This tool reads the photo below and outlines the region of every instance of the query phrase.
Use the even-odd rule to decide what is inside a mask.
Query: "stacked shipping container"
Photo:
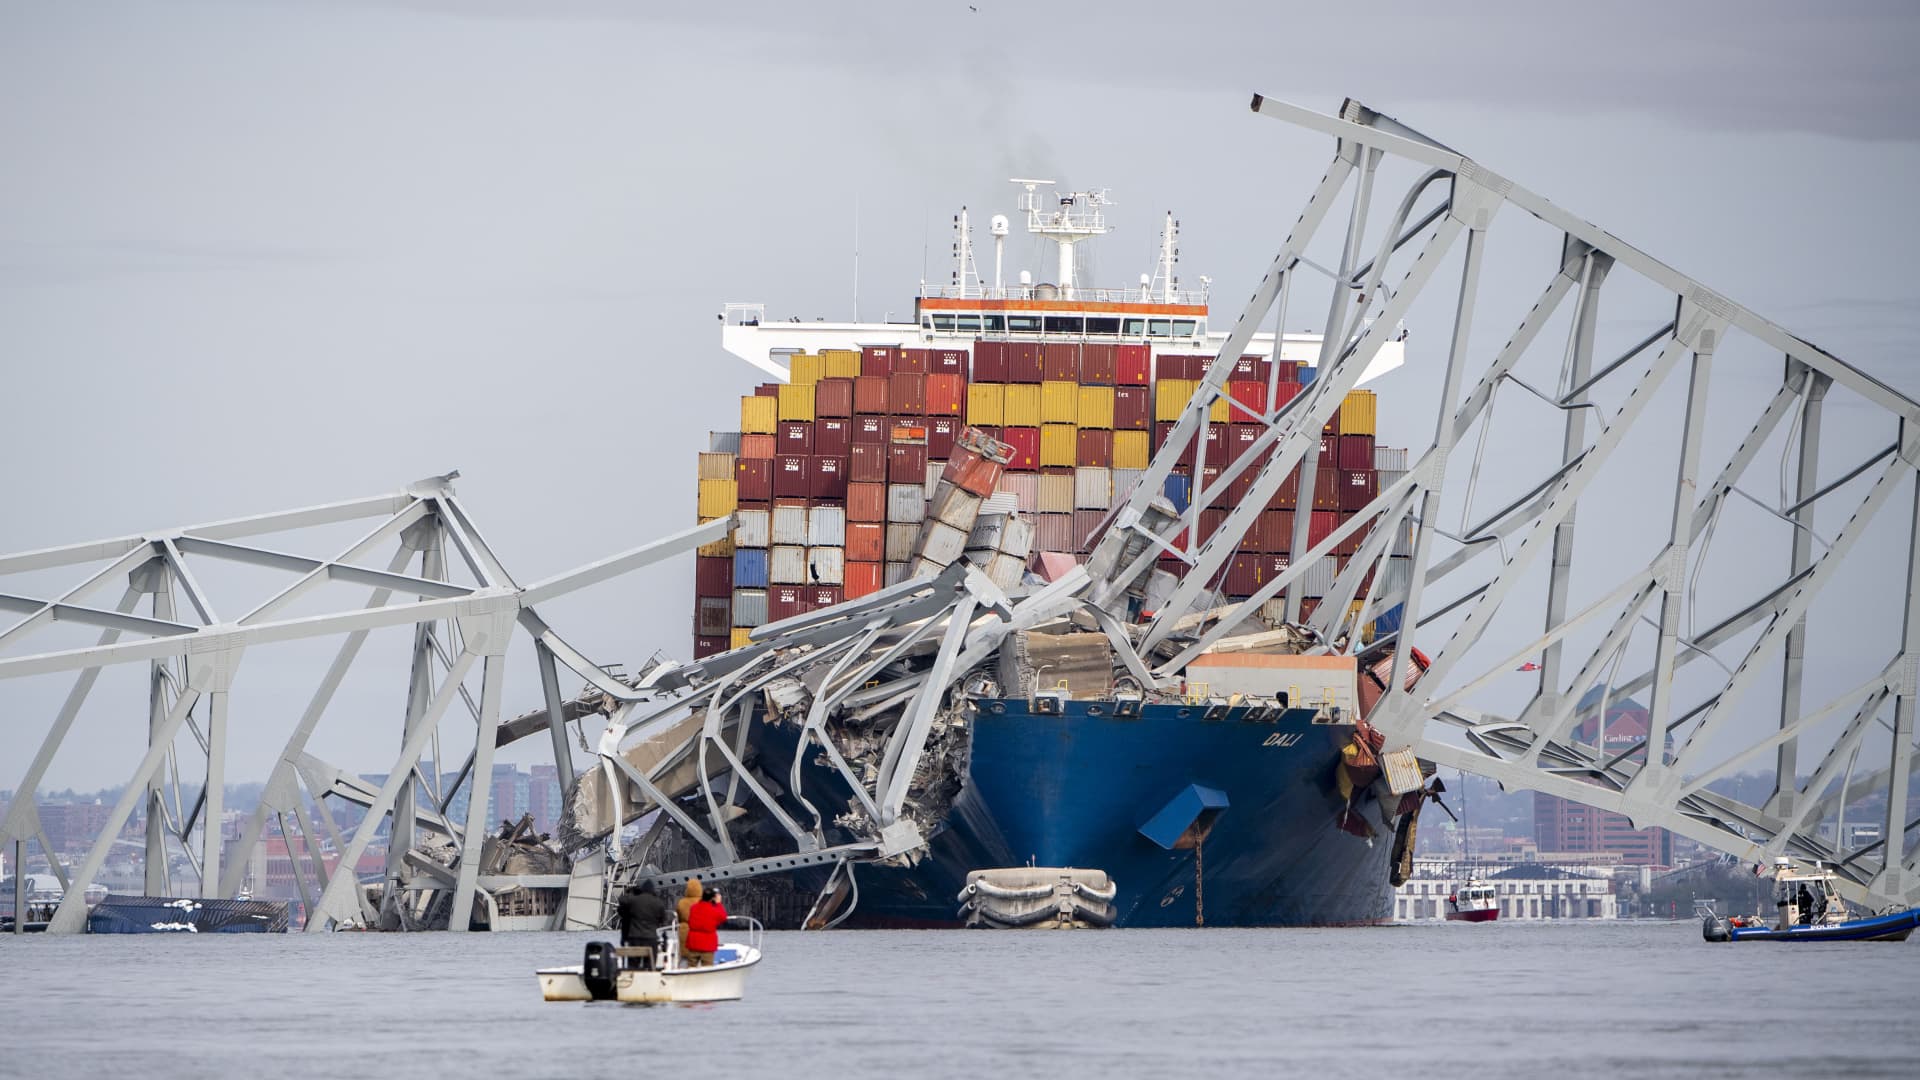
[[[972,350],[877,347],[792,355],[790,383],[762,385],[741,401],[740,432],[716,433],[698,462],[700,520],[738,513],[732,538],[700,549],[696,573],[695,656],[743,646],[751,628],[865,595],[967,556],[1004,587],[1013,586],[1034,553],[1091,551],[1114,503],[1128,495],[1199,385],[1211,356],[1163,355],[1152,361],[1147,345],[981,339]],[[1288,566],[1296,513],[1309,513],[1308,544],[1318,543],[1406,470],[1406,451],[1376,447],[1374,394],[1350,393],[1324,432],[1314,491],[1302,500],[1296,475],[1283,484],[1213,587],[1227,597],[1245,597]],[[1177,508],[1247,452],[1264,429],[1257,417],[1302,392],[1300,365],[1282,361],[1273,402],[1268,402],[1272,361],[1247,356],[1210,408],[1203,457],[1190,451],[1166,480],[1165,493]],[[1251,466],[1199,518],[1203,537],[1252,486]],[[1317,599],[1333,580],[1331,564],[1307,576],[1305,593]],[[1001,448],[961,440],[969,426]],[[980,489],[984,459],[995,473],[990,489]],[[1344,541],[1337,554],[1351,556],[1364,535]],[[1185,564],[1167,557],[1159,566],[1179,576]],[[1411,554],[1404,537],[1395,537],[1394,556]],[[1405,574],[1390,566],[1388,586]]]

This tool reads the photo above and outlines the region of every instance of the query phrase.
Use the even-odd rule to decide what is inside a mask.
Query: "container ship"
[[[772,673],[745,701],[733,764],[761,777],[761,796],[792,833],[808,811],[826,843],[892,827],[882,793],[896,790],[916,835],[853,863],[800,860],[796,873],[851,925],[942,926],[966,921],[969,883],[982,869],[1033,866],[1097,868],[1112,885],[1086,905],[1089,922],[1130,926],[1357,924],[1389,917],[1394,861],[1408,852],[1423,790],[1417,762],[1377,760],[1362,717],[1384,691],[1393,653],[1369,644],[1394,633],[1398,608],[1362,606],[1405,585],[1411,535],[1373,542],[1359,529],[1310,567],[1291,595],[1266,600],[1258,615],[1168,677],[1119,660],[1186,570],[1184,532],[1149,565],[1117,600],[1012,632],[985,658],[964,650],[949,693],[923,687],[879,700],[888,687],[931,678],[881,654],[868,669],[818,660],[812,676],[779,677],[826,641],[813,628],[964,567],[1015,599],[1084,570],[1159,455],[1176,455],[1151,502],[1160,522],[1184,518],[1203,542],[1251,492],[1269,423],[1313,387],[1318,337],[1256,334],[1222,386],[1203,386],[1225,336],[1208,327],[1207,291],[1183,291],[1176,276],[1178,222],[1166,216],[1157,266],[1129,290],[1088,289],[1077,282],[1078,245],[1107,232],[1105,192],[1072,192],[1045,206],[1044,181],[1019,181],[1028,231],[1059,246],[1055,281],[1002,280],[1008,218],[993,217],[993,281],[979,278],[967,213],[956,216],[952,282],[919,292],[912,323],[777,322],[760,305],[727,305],[723,346],[775,379],[743,389],[736,430],[716,432],[698,460],[698,518],[732,520],[731,536],[698,549],[690,672],[721,683],[749,669]],[[1373,391],[1348,392],[1324,422],[1316,460],[1282,481],[1208,588],[1210,604],[1252,596],[1405,472],[1407,451],[1378,445]],[[1356,552],[1375,559],[1346,637],[1327,642],[1307,626]],[[1198,393],[1215,390],[1199,433],[1182,441],[1175,427]],[[631,875],[667,879],[659,846],[627,854]],[[1228,476],[1225,498],[1191,514],[1196,491]],[[1402,341],[1376,356],[1367,379],[1401,363]],[[701,843],[715,854],[729,828],[719,813]],[[894,726],[863,727],[881,706],[897,707]],[[910,728],[905,766],[885,740]],[[658,779],[671,762],[632,753]],[[646,805],[648,792],[629,787],[630,809]]]

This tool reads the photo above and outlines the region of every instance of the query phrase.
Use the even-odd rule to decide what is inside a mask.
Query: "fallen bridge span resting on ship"
[[[50,927],[79,929],[86,889],[136,806],[145,805],[149,868],[177,844],[196,858],[202,896],[232,897],[242,887],[218,836],[229,695],[244,658],[279,641],[336,636],[342,642],[285,742],[241,851],[259,842],[268,817],[312,853],[308,928],[602,925],[614,890],[777,876],[806,881],[817,925],[857,911],[862,884],[949,857],[1000,860],[970,866],[945,890],[921,890],[951,920],[963,874],[986,866],[1019,866],[1031,853],[1006,836],[969,770],[984,740],[1042,731],[1067,741],[1084,725],[1168,726],[1270,781],[1285,767],[1288,823],[1312,819],[1319,832],[1300,838],[1249,825],[1205,763],[1155,751],[1174,770],[1121,805],[1100,807],[1121,866],[1041,854],[1110,874],[1121,925],[1343,921],[1345,909],[1315,908],[1334,843],[1361,845],[1383,827],[1396,843],[1342,849],[1338,872],[1364,875],[1384,917],[1389,854],[1411,845],[1424,763],[1460,769],[1631,816],[1757,862],[1775,853],[1833,862],[1848,898],[1869,903],[1913,903],[1916,865],[1909,858],[1920,405],[1722,296],[1436,141],[1349,101],[1335,117],[1256,97],[1252,111],[1335,138],[1331,165],[1129,497],[1105,514],[1085,561],[1005,588],[965,561],[916,548],[918,575],[858,599],[766,624],[735,649],[621,675],[587,660],[536,614],[536,605],[731,534],[723,518],[530,586],[516,584],[453,495],[448,477],[379,498],[0,558],[0,581],[73,567],[95,567],[82,581],[0,599],[24,618],[0,633],[0,679],[77,673],[0,829],[16,853],[43,837],[32,801],[101,669],[140,663],[152,674],[136,712],[146,749]],[[1315,491],[1322,432],[1446,266],[1458,268],[1441,354],[1401,369],[1430,404],[1432,440],[1345,523],[1321,536],[1299,513],[1286,568],[1230,602],[1212,590],[1244,535],[1288,479]],[[328,702],[373,629],[413,627],[409,692],[394,721],[401,750],[377,784],[317,758],[306,748]],[[1257,326],[1324,302],[1315,375],[1301,393],[1229,406],[1260,427],[1257,441],[1210,473],[1205,464],[1208,420]],[[451,821],[456,793],[488,775],[496,746],[545,731],[569,790],[566,823],[536,854],[511,829],[498,837],[485,797]],[[288,575],[247,613],[214,612],[191,566],[200,559],[230,560]],[[1538,295],[1516,299],[1482,283],[1496,224],[1537,248]],[[345,550],[326,558],[252,543],[252,537],[365,518],[379,523]],[[503,721],[502,657],[523,631],[538,662],[540,708]],[[445,727],[475,732],[470,759],[449,785],[418,770]],[[383,823],[414,842],[392,844],[381,887],[365,889],[351,872]],[[59,622],[100,628],[97,644],[22,655],[15,646]],[[1748,766],[1772,764],[1778,778],[1770,796],[1742,803],[1714,786]],[[1645,695],[1647,726],[1624,745],[1606,729],[1609,703]],[[591,766],[575,778],[566,735],[572,721],[605,718]],[[324,582],[367,590],[365,607],[285,610]],[[1847,807],[1870,802],[1883,824],[1879,839],[1849,845]],[[1502,345],[1484,347],[1474,319],[1513,308],[1520,318]],[[1177,463],[1191,461],[1192,497],[1179,506],[1163,494]],[[202,796],[185,801],[177,778],[183,762],[205,763]],[[946,479],[965,484],[997,452],[991,439]],[[330,801],[364,809],[351,838],[336,831]],[[1102,785],[1077,790],[1053,809],[1097,802]],[[115,607],[95,607],[90,594],[125,580]],[[1327,573],[1318,604],[1305,604],[1309,573]],[[964,831],[978,850],[940,849]],[[1167,557],[1186,568],[1177,578],[1156,568]],[[1344,204],[1345,229],[1320,228]]]

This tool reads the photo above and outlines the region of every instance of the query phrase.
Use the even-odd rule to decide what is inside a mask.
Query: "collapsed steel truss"
[[[356,800],[368,810],[352,838],[334,837],[344,871],[326,875],[308,927],[392,920],[397,885],[448,891],[456,930],[495,884],[477,865],[486,799],[472,798],[464,825],[444,820],[453,796],[416,771],[457,697],[469,708],[477,743],[461,782],[488,775],[495,746],[546,728],[562,778],[572,780],[563,724],[590,711],[608,716],[593,768],[572,785],[572,817],[599,821],[565,839],[599,892],[584,919],[598,921],[608,881],[740,877],[827,865],[909,858],[926,843],[929,760],[961,692],[1012,632],[1068,617],[1107,636],[1119,670],[1145,691],[1178,685],[1186,664],[1282,597],[1290,621],[1305,613],[1302,585],[1313,564],[1353,551],[1307,622],[1329,649],[1355,651],[1374,616],[1400,609],[1391,686],[1403,689],[1415,637],[1446,635],[1415,691],[1393,690],[1372,716],[1392,740],[1431,760],[1630,816],[1752,859],[1783,852],[1836,862],[1852,898],[1889,904],[1920,898],[1904,841],[1917,673],[1914,529],[1906,530],[1905,623],[1876,677],[1810,712],[1800,702],[1809,610],[1918,459],[1915,402],[1442,145],[1354,103],[1332,118],[1256,97],[1255,112],[1336,136],[1333,162],[1144,479],[1113,513],[1087,567],[1025,595],[1009,597],[967,565],[756,631],[749,647],[619,678],[564,644],[532,606],[726,534],[725,518],[532,586],[515,585],[442,480],[376,499],[0,558],[0,576],[103,561],[109,564],[54,600],[0,596],[27,617],[0,635],[2,645],[55,620],[102,626],[97,646],[0,660],[0,677],[80,671],[0,830],[0,841],[43,843],[32,797],[103,665],[151,664],[149,748],[61,904],[54,930],[79,928],[83,893],[136,804],[146,802],[150,876],[171,831],[184,845],[198,825],[202,895],[232,896],[240,882],[203,823],[219,819],[228,688],[248,647],[296,638],[344,634],[339,653],[286,743],[240,849],[259,841],[268,814],[292,814],[312,853],[320,847],[300,792]],[[1247,600],[1224,604],[1210,589],[1259,512],[1296,469],[1301,493],[1315,490],[1321,430],[1457,245],[1465,251],[1431,446],[1347,524],[1316,540],[1298,513],[1291,566]],[[1163,478],[1190,452],[1205,477],[1202,426],[1257,325],[1286,300],[1316,231],[1345,187],[1354,189],[1312,385],[1266,416],[1230,405],[1266,433],[1177,512],[1160,497]],[[1574,578],[1574,506],[1621,446],[1655,440],[1646,407],[1683,359],[1689,371],[1677,464],[1658,498],[1671,523],[1655,556],[1600,590]],[[416,626],[401,751],[377,792],[314,758],[304,746],[371,628]],[[1480,469],[1448,468],[1457,446],[1490,426],[1500,390],[1510,385],[1542,399],[1562,416],[1536,481],[1515,501],[1452,534],[1439,527],[1443,499],[1473,484]],[[1477,363],[1470,341],[1487,231],[1509,203],[1557,237],[1544,291],[1504,346]],[[1687,596],[1713,563],[1707,540],[1737,493],[1791,528],[1785,568],[1705,632],[1682,633]],[[1713,395],[1712,359],[1735,330],[1785,357],[1782,383],[1712,481],[1700,484],[1705,418],[1734,408]],[[1601,290],[1615,271],[1632,272],[1670,297],[1671,321],[1611,362],[1594,364]],[[1823,403],[1839,390],[1890,423],[1890,446],[1834,480],[1820,481]],[[295,582],[233,622],[220,620],[193,579],[188,557],[230,559],[294,573]],[[451,880],[393,843],[381,911],[371,910],[350,870],[389,815],[397,838],[425,829],[459,847]],[[1648,691],[1651,731],[1623,753],[1573,737],[1595,687],[1605,701]],[[385,521],[333,559],[313,559],[234,542],[245,537],[383,514]],[[1543,633],[1492,655],[1476,645],[1546,552]],[[499,719],[506,648],[516,624],[533,638],[545,707],[504,725]],[[1798,492],[1769,506],[1739,483],[1790,415]],[[1575,297],[1558,387],[1542,392],[1515,371],[1568,295]],[[185,728],[203,748],[207,774],[200,805],[167,807],[158,780]],[[692,864],[668,872],[649,862],[650,837],[628,851],[621,827],[654,810],[699,851]],[[1726,752],[1735,712],[1774,658],[1782,669],[1777,724]],[[1818,826],[1862,797],[1885,799],[1883,841],[1848,850]],[[324,580],[373,589],[365,608],[275,620],[275,612]],[[1772,751],[1780,780],[1764,806],[1745,805],[1707,786]],[[1422,169],[1382,229],[1368,229],[1375,181],[1389,155]],[[1534,693],[1509,717],[1475,704],[1522,659],[1540,658]],[[823,762],[843,787],[845,813],[801,793],[802,759]],[[1728,673],[1700,697],[1678,702],[1675,675],[1705,658]],[[1815,535],[1815,513],[1862,485],[1858,506],[1830,541]],[[1646,671],[1618,677],[1638,625],[1657,630]],[[1886,765],[1856,776],[1857,755],[1876,726],[1888,728]],[[776,762],[753,725],[788,724],[798,749]],[[86,596],[123,575],[131,582],[116,609],[86,607]],[[1826,734],[1821,765],[1802,782],[1799,748]],[[1155,576],[1154,563],[1171,551],[1189,566],[1177,585]],[[562,700],[560,666],[587,680],[586,693]],[[746,816],[774,849],[741,850]],[[1412,534],[1405,575],[1387,574],[1401,537]],[[387,543],[399,548],[384,570],[359,561]],[[1157,616],[1129,624],[1130,601],[1149,597]],[[1226,521],[1203,531],[1199,514],[1218,504]],[[471,585],[450,579],[450,553],[471,573]],[[1575,584],[1599,598],[1570,613]],[[475,664],[483,669],[477,702],[466,685]],[[1730,667],[1713,650],[1742,649]]]

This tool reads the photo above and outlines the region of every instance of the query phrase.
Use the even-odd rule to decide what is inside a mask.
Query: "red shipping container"
[[[768,588],[768,613],[770,622],[776,622],[806,614],[810,609],[808,601],[810,591],[807,586],[793,585],[773,585]]]
[[[973,352],[971,376],[973,381],[987,383],[1004,383],[1009,381],[1009,349],[1007,341],[976,340]]]
[[[862,561],[878,563],[884,561],[885,524],[877,521],[849,521],[846,527],[846,559],[855,562]]]
[[[1344,469],[1336,471],[1340,481],[1340,510],[1355,511],[1365,508],[1378,494],[1377,475],[1373,470],[1351,470]]]
[[[1123,344],[1116,346],[1116,364],[1115,381],[1117,385],[1130,386],[1148,386],[1150,381],[1150,348],[1144,344]]]
[[[955,446],[941,477],[963,490],[984,498],[993,494],[1003,469],[1002,465],[964,446]]]
[[[733,462],[733,478],[739,492],[739,500],[744,503],[760,503],[773,501],[773,458],[739,458]]]
[[[896,373],[888,379],[888,400],[891,412],[895,416],[908,415],[917,416],[924,415],[927,410],[927,376],[919,373]]]
[[[1285,553],[1290,551],[1294,524],[1294,512],[1290,510],[1276,510],[1270,509],[1262,512],[1256,526],[1258,541],[1255,550],[1270,553]]]
[[[694,640],[693,655],[695,659],[699,659],[720,654],[730,650],[730,640],[726,637],[695,636]]]
[[[1269,380],[1271,369],[1271,362],[1268,358],[1248,355],[1244,355],[1236,361],[1234,370],[1229,379],[1256,382],[1264,388]]]
[[[1340,523],[1340,516],[1334,511],[1312,510],[1310,518],[1308,536],[1308,546],[1309,550],[1317,546],[1331,535]]]
[[[783,384],[775,383],[764,383],[756,386],[754,390],[754,396],[762,396],[777,397],[779,387]]]
[[[891,418],[882,414],[876,415],[861,415],[853,418],[852,439],[853,444],[871,444],[884,445],[890,440]]]
[[[742,434],[739,459],[771,459],[777,451],[777,439],[773,434]]]
[[[944,460],[950,456],[957,436],[964,422],[956,416],[929,416],[926,420],[927,455],[930,461]]]
[[[854,412],[859,415],[885,415],[889,413],[889,390],[890,376],[864,375],[854,381],[853,400]]]
[[[889,435],[889,442],[904,442],[925,443],[928,432],[928,418],[924,416],[895,416],[890,418]]]
[[[1008,381],[1014,383],[1038,383],[1043,381],[1042,347],[1039,342],[1016,341],[1008,343]]]
[[[1198,533],[1200,541],[1203,545],[1207,542],[1225,521],[1229,510],[1222,508],[1208,508],[1201,511],[1199,517],[1199,528]]]
[[[1186,377],[1184,373],[1186,369],[1184,356],[1180,355],[1163,353],[1154,360],[1154,380],[1182,379]]]
[[[893,372],[899,351],[897,347],[887,347],[869,346],[862,349],[860,372],[862,376],[870,376],[887,377]]]
[[[886,521],[887,497],[887,484],[878,482],[853,482],[848,485],[847,504],[847,517],[850,522],[882,522]]]
[[[848,479],[848,465],[844,458],[826,456],[816,456],[811,459],[812,471],[810,494],[815,499],[839,501],[846,499]]]
[[[1340,408],[1336,407],[1323,427],[1322,431],[1323,435],[1328,436],[1339,434],[1339,426]]]
[[[1244,469],[1229,483],[1224,500],[1226,505],[1235,506],[1246,500],[1251,493],[1252,486],[1258,475],[1258,469],[1250,465]]]
[[[1076,464],[1082,466],[1110,468],[1112,463],[1113,445],[1113,431],[1104,429],[1080,428],[1077,433]]]
[[[804,455],[780,455],[774,460],[772,494],[776,498],[809,498],[811,493],[812,459]]]
[[[998,438],[1013,448],[1012,456],[1006,468],[1013,471],[1031,472],[1039,470],[1040,429],[1036,427],[1004,427]]]
[[[1081,347],[1074,343],[1047,343],[1043,346],[1042,369],[1042,381],[1076,382],[1079,372]]]
[[[919,411],[929,415],[958,417],[964,413],[967,398],[966,383],[963,377],[955,374],[931,374],[926,377],[924,407]]]
[[[842,602],[843,595],[841,586],[828,586],[814,585],[807,588],[807,602],[810,611],[817,611],[832,607]]]
[[[1152,430],[1152,411],[1150,390],[1143,386],[1122,385],[1115,388],[1114,417],[1114,429],[1119,430]]]
[[[848,600],[857,599],[879,591],[884,585],[884,562],[876,560],[849,562],[845,564],[845,585],[843,589],[843,597]]]
[[[1241,598],[1249,596],[1258,589],[1261,561],[1258,555],[1247,553],[1235,553],[1229,561],[1223,584],[1223,591],[1228,597]]]
[[[1278,360],[1276,362],[1279,368],[1281,380],[1298,384],[1301,380],[1300,375],[1305,366],[1304,361],[1294,360]]]
[[[813,451],[813,423],[806,421],[780,421],[777,426],[777,453],[784,455],[796,454],[801,455],[810,455]]]
[[[827,378],[819,381],[815,389],[815,417],[844,417],[854,415],[854,378]]]
[[[917,348],[904,348],[899,351],[894,363],[893,372],[896,375],[904,373],[919,374],[928,374],[930,362],[930,350]]]
[[[1338,468],[1338,436],[1322,432],[1319,442],[1317,467],[1321,469]]]
[[[928,447],[923,443],[908,443],[896,442],[888,445],[888,479],[891,484],[925,484]]]
[[[1275,385],[1272,407],[1276,412],[1285,407],[1299,395],[1302,389],[1301,385],[1297,382],[1283,380]]]
[[[733,562],[732,557],[711,557],[701,556],[696,558],[696,597],[731,597]]]
[[[887,446],[881,443],[856,443],[851,448],[848,478],[853,483],[886,483],[888,470]]]
[[[953,374],[965,379],[968,373],[968,355],[965,350],[951,349],[932,350],[929,367],[929,372],[933,374]]]
[[[1266,432],[1264,425],[1238,423],[1227,426],[1227,434],[1225,451],[1227,456],[1222,463],[1235,461],[1250,452],[1255,444]],[[1254,471],[1250,468],[1246,471],[1250,474]]]
[[[1356,553],[1368,530],[1364,528],[1354,530],[1344,539],[1335,545],[1334,551],[1336,555],[1350,556]],[[1342,511],[1338,516],[1339,521],[1343,524],[1352,519],[1355,515]]]
[[[1235,379],[1228,383],[1228,397],[1238,406],[1230,405],[1230,419],[1236,423],[1242,423],[1265,416],[1267,392],[1266,383]]]
[[[1371,435],[1340,435],[1338,439],[1338,467],[1345,470],[1372,470],[1374,466],[1375,439]]]
[[[832,456],[845,459],[850,451],[853,422],[849,417],[820,418],[813,426],[813,453],[817,456]]]
[[[1268,505],[1268,509],[1296,509],[1298,502],[1299,472],[1297,468],[1288,474],[1276,490]]]
[[[1110,511],[1096,510],[1076,510],[1073,515],[1073,532],[1074,550],[1079,553],[1086,553],[1092,550],[1092,543]]]
[[[1330,463],[1318,466],[1316,470],[1312,507],[1316,510],[1339,510],[1341,500],[1341,479],[1340,470],[1330,467]]]
[[[1094,385],[1109,386],[1115,384],[1117,372],[1117,345],[1089,343],[1082,346],[1079,363],[1078,381],[1083,385]]]

